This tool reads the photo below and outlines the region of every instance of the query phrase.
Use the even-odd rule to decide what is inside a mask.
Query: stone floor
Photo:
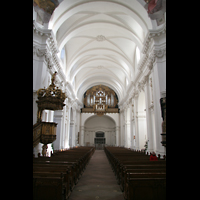
[[[123,195],[118,184],[105,153],[104,150],[96,150],[92,157],[91,158],[84,172],[77,185],[76,185],[69,198],[69,200],[93,200],[97,199],[102,200],[124,200]]]

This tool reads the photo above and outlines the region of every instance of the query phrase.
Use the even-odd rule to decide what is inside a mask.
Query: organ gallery
[[[87,90],[84,95],[84,108],[82,108],[82,112],[93,112],[98,114],[96,115],[102,115],[106,113],[117,113],[119,112],[118,105],[118,98],[116,94],[113,90],[106,86],[100,85],[96,86],[95,86]]]

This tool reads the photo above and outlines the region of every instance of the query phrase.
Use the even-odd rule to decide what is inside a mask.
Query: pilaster
[[[84,126],[81,126],[80,139],[80,145],[83,146],[84,146]]]
[[[147,130],[147,137],[148,147],[147,152],[151,152],[154,151],[154,144],[155,146],[154,139],[154,132],[153,125],[154,127],[153,121],[155,121],[151,118],[153,117],[152,112],[152,105],[150,89],[149,82],[149,77],[148,77],[145,87],[145,94],[146,110],[146,114]]]
[[[154,68],[152,75],[153,79],[153,89],[154,87],[153,94],[154,109],[155,127],[155,132],[156,150],[156,154],[159,154],[164,155],[165,151],[164,148],[161,143],[162,139],[160,134],[162,133],[162,120],[161,113],[160,100],[161,96],[159,80],[158,71],[158,66],[156,62]]]
[[[54,112],[54,122],[58,123],[56,133],[56,140],[52,143],[54,143],[54,149],[56,150],[60,150],[62,148],[61,145],[62,140],[61,142],[62,137],[61,139],[62,134],[62,130],[63,116],[63,110],[57,110],[55,111]]]
[[[119,135],[120,127],[118,126],[116,126],[116,131],[115,129],[116,135],[116,146],[119,146],[119,138],[120,140]]]
[[[135,123],[135,149],[138,150],[139,150],[139,136],[138,121],[138,92],[136,92],[134,96],[134,106],[135,110],[134,108]]]

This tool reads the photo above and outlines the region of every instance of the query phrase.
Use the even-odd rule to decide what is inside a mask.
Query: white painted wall
[[[117,145],[120,136],[119,125],[119,115],[118,113],[112,114],[107,114],[102,116],[98,116],[90,113],[81,113],[81,129],[82,141],[80,145],[86,145],[87,141],[88,143],[89,141],[90,145],[94,145],[94,141],[95,135],[96,132],[101,131],[105,133],[106,143],[108,145]]]

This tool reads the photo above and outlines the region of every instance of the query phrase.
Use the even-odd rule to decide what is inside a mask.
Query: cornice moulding
[[[57,54],[59,51],[57,47],[57,45],[54,34],[53,34],[52,30],[48,29],[45,29],[39,26],[35,20],[33,20],[33,31],[38,35],[47,37],[45,51],[44,49],[36,48],[38,47],[34,46],[33,54],[35,54],[39,57],[45,56],[45,60],[50,71],[52,71],[52,68],[54,64],[55,66],[57,71],[63,81],[67,80],[66,79],[66,77],[64,73],[60,64],[60,60],[57,55]],[[53,71],[52,73],[54,73]]]
[[[135,77],[134,81],[132,81],[127,90],[125,97],[120,101],[119,105],[120,109],[124,110],[124,105],[128,102],[129,102],[131,98],[134,98],[138,96],[138,90],[139,92],[143,90],[146,83],[147,79],[150,74],[152,69],[153,69],[154,62],[156,61],[156,58],[162,58],[165,54],[166,56],[166,45],[164,44],[161,45],[157,46],[154,45],[149,54],[144,54],[140,61],[138,69],[139,69]],[[135,88],[137,88],[137,93],[136,95]],[[122,105],[122,109],[121,107]]]
[[[149,49],[149,47],[150,47],[153,40],[154,39],[157,37],[161,36],[161,35],[166,33],[166,23],[164,23],[163,26],[162,26],[155,30],[149,30],[148,34],[147,34],[145,39],[143,43],[144,47],[143,45],[142,53],[145,54],[146,54]]]
[[[34,45],[33,46],[33,55],[36,55],[38,57],[43,57],[46,53],[46,48],[41,48],[40,46]]]
[[[51,34],[51,30],[49,29],[45,29],[39,26],[37,22],[36,23],[34,19],[33,21],[33,30],[37,35],[49,37]]]
[[[41,36],[45,36],[47,37],[46,44],[44,48],[40,48],[39,46],[35,45],[33,47],[33,54],[38,56],[39,57],[45,56],[44,62],[45,61],[49,69],[50,74],[52,74],[56,71],[57,71],[59,79],[64,82],[65,88],[65,92],[67,95],[68,96],[72,97],[72,100],[75,100],[75,94],[72,87],[71,83],[67,82],[66,81],[66,77],[63,71],[60,60],[57,55],[58,51],[59,52],[54,34],[53,34],[52,30],[48,29],[44,29],[39,26],[35,20],[33,20],[33,31],[37,34]],[[79,106],[82,106],[82,103],[77,99],[76,101]]]

